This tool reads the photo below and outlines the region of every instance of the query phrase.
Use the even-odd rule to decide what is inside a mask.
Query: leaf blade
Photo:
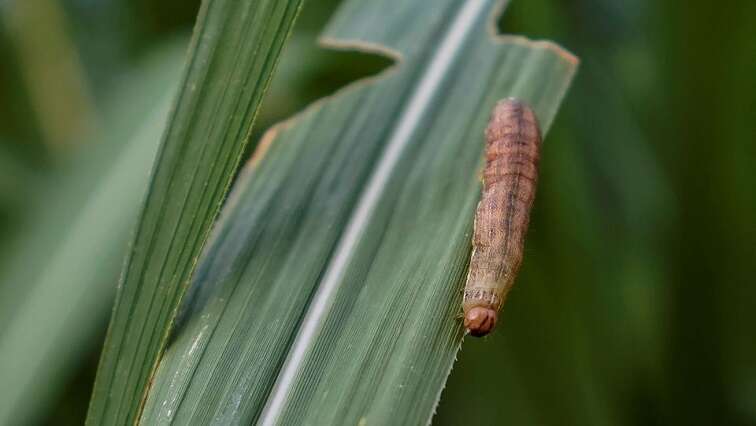
[[[108,141],[96,139],[88,141],[91,146],[63,170],[45,178],[22,194],[33,199],[24,228],[31,230],[12,244],[9,251],[11,255],[0,269],[0,374],[5,385],[0,391],[0,424],[36,424],[63,389],[83,354],[102,344],[98,340],[109,316],[117,279],[140,203],[144,196],[152,164],[176,88],[175,76],[179,74],[187,41],[182,38],[158,47],[138,63],[131,76],[111,91],[105,106]]]
[[[284,42],[303,0],[243,2],[224,0],[205,0],[202,5],[181,90],[161,145],[145,205],[124,271],[98,372],[87,422],[91,424],[131,424],[136,419],[143,395],[180,299],[241,156],[254,118]]]
[[[422,11],[417,2],[384,1],[380,2],[347,2],[329,30],[329,38],[358,49],[368,44],[371,50],[395,49],[405,61],[371,85],[358,84],[313,107],[266,135],[272,141],[263,158],[251,165],[234,190],[234,202],[226,210],[194,283],[184,319],[159,367],[142,419],[143,423],[223,421],[248,423],[258,421],[314,291],[320,282],[375,167],[375,162],[402,119],[401,112],[430,61],[423,53],[438,47],[437,35],[443,32],[458,11],[458,2],[440,2],[431,14],[430,28],[413,27],[402,33],[401,24]],[[575,70],[575,59],[551,45],[510,38],[494,43],[482,24],[489,14],[479,16],[477,30],[469,37],[427,108],[407,149],[402,152],[349,263],[321,329],[296,374],[280,415],[271,417],[272,423],[288,423],[304,418],[316,424],[409,422],[420,423],[428,420],[460,343],[461,327],[454,317],[459,308],[459,288],[467,260],[472,213],[479,193],[477,173],[482,153],[482,131],[493,103],[501,97],[516,95],[533,104],[546,131]],[[391,22],[350,22],[344,13],[360,14],[361,7],[397,11]],[[378,33],[364,32],[372,25]]]

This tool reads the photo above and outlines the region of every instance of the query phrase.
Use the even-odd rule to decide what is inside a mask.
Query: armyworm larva
[[[518,99],[509,98],[498,102],[494,109],[485,133],[486,141],[482,196],[477,207],[474,224],[473,249],[463,299],[464,325],[472,336],[484,336],[494,329],[497,319],[497,314],[509,290],[513,284],[521,263],[525,236],[528,226],[530,210],[535,196],[541,138],[536,116],[530,107]]]

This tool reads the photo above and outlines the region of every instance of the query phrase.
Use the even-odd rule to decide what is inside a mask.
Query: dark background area
[[[545,142],[539,188],[522,274],[505,307],[498,330],[486,339],[467,339],[441,399],[434,424],[621,425],[756,425],[756,226],[753,219],[756,212],[756,30],[754,1],[708,2],[703,1],[514,0],[500,23],[504,32],[554,40],[581,58],[579,73]],[[36,199],[55,190],[59,177],[72,172],[79,158],[107,143],[109,131],[124,113],[120,91],[170,45],[185,46],[200,2],[179,0],[7,0],[0,7],[0,262],[29,229],[28,213]],[[377,73],[392,62],[366,54],[323,50],[313,43],[339,1],[307,0],[256,125],[257,133],[353,80]],[[45,424],[82,424],[102,342],[99,335],[45,417]]]

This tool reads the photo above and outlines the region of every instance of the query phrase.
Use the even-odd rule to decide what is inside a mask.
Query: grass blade
[[[128,206],[138,206],[143,196],[149,174],[149,168],[157,148],[157,141],[167,116],[167,108],[159,108],[143,125],[113,166],[111,172],[104,177],[76,218],[69,226],[69,234],[56,250],[56,254],[48,261],[23,298],[16,297],[17,306],[12,319],[5,325],[0,342],[0,370],[6,386],[0,399],[0,424],[25,424],[20,419],[34,415],[34,409],[56,387],[58,374],[65,374],[66,366],[73,372],[72,365],[93,336],[99,335],[108,311],[99,307],[109,304],[115,291],[115,285],[103,285],[114,278],[124,253],[128,234],[137,215],[136,209]],[[137,169],[144,164],[142,173]]]
[[[229,184],[235,172],[254,118],[282,47],[301,4],[301,0],[263,0],[259,1],[207,0],[202,4],[180,93],[161,145],[146,201],[124,271],[98,372],[87,420],[88,424],[131,424],[136,419],[145,389],[156,363],[177,307]]]
[[[402,61],[376,81],[355,84],[269,131],[237,185],[203,259],[166,353],[161,361],[142,416],[142,424],[249,423],[291,424],[306,418],[311,424],[415,424],[428,422],[463,336],[459,322],[460,290],[469,252],[472,215],[478,196],[484,128],[493,103],[506,96],[518,96],[534,106],[544,131],[549,127],[576,68],[576,58],[552,44],[513,37],[492,38],[494,2],[439,1],[430,9],[421,2],[352,0],[343,4],[324,37],[331,46],[386,52]],[[331,292],[322,293],[321,288],[342,252],[344,261]],[[418,95],[436,71],[441,73],[427,100]],[[282,396],[279,408],[261,417],[274,392]],[[352,244],[342,245],[357,217],[361,225]],[[397,134],[406,134],[406,147],[396,150],[390,146]],[[446,41],[458,37],[462,44],[446,53]],[[313,316],[313,294],[325,300]],[[450,58],[449,65],[435,69],[439,55]],[[302,356],[291,356],[292,349],[302,342]],[[472,25],[454,25],[470,13]],[[467,3],[476,3],[483,8],[472,14]],[[392,167],[381,166],[388,155]],[[307,339],[296,337],[310,328]],[[469,30],[451,37],[461,27]],[[386,172],[378,182],[373,176]],[[378,201],[364,204],[365,197]],[[282,380],[284,371],[294,372]]]
[[[375,170],[366,185],[331,259],[304,318],[300,329],[269,398],[261,418],[261,424],[273,425],[281,415],[293,389],[296,378],[301,376],[307,354],[322,330],[324,320],[335,300],[335,296],[360,239],[369,223],[394,169],[401,158],[402,152],[410,142],[445,76],[453,65],[466,37],[479,21],[479,15],[486,11],[485,2],[467,2],[456,14],[454,21],[441,42],[403,110]]]
[[[90,147],[65,168],[38,180],[36,188],[28,185],[23,195],[31,199],[28,217],[21,228],[28,230],[9,246],[10,254],[0,269],[0,372],[4,385],[0,390],[0,424],[38,424],[77,369],[83,356],[101,344],[99,340],[111,309],[117,278],[148,182],[152,164],[176,88],[175,80],[180,71],[186,44],[184,39],[159,47],[138,64],[122,86],[112,90],[109,96],[117,105],[106,104],[108,138],[88,141]]]

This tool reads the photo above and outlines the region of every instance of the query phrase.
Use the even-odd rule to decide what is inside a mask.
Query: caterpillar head
[[[465,315],[464,320],[464,326],[470,334],[476,337],[481,337],[490,333],[495,327],[497,319],[497,314],[495,310],[491,308],[481,307],[480,306],[471,308]]]

